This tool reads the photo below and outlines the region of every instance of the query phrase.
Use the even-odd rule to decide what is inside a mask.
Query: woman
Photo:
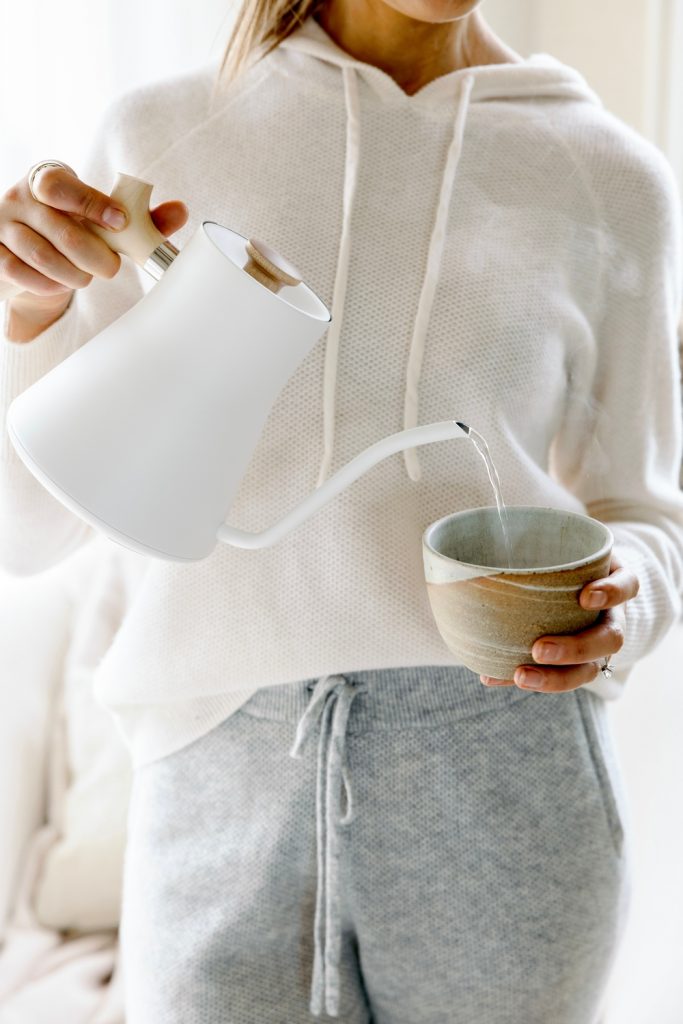
[[[457,663],[436,634],[424,587],[419,539],[426,525],[450,511],[492,503],[478,453],[442,443],[386,460],[273,549],[245,551],[220,546],[201,563],[181,564],[152,559],[133,606],[98,672],[97,690],[125,729],[135,765],[122,927],[129,1024],[304,1021],[335,1016],[346,1022],[587,1024],[597,1019],[629,892],[624,804],[603,699],[617,695],[634,661],[653,648],[678,615],[683,571],[683,502],[676,483],[680,456],[675,329],[681,295],[679,208],[673,176],[660,152],[606,111],[578,73],[545,54],[523,59],[494,35],[473,0],[336,0],[282,7],[269,0],[245,0],[225,64],[136,89],[112,106],[101,123],[82,182],[66,168],[48,168],[8,190],[0,206],[1,274],[26,290],[9,304],[2,355],[8,400],[134,303],[144,291],[137,273],[86,232],[86,219],[100,222],[117,169],[150,180],[167,200],[154,210],[155,221],[180,247],[204,217],[263,239],[287,256],[331,308],[333,324],[276,400],[230,513],[230,524],[255,531],[268,525],[365,446],[403,426],[449,418],[464,419],[487,437],[508,502],[578,509],[609,522],[617,543],[610,575],[581,591],[582,605],[603,609],[596,626],[572,637],[538,638],[530,665],[511,680],[481,679]],[[85,540],[91,530],[41,491],[6,443],[3,466],[3,562],[12,572],[37,572]],[[617,678],[598,672],[612,655]]]

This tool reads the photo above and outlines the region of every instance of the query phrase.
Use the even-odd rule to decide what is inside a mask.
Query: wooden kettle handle
[[[152,252],[163,243],[170,245],[156,227],[149,211],[149,204],[153,185],[147,182],[124,173],[117,173],[110,197],[124,206],[128,213],[128,222],[125,228],[120,231],[112,231],[91,222],[87,223],[87,228],[104,240],[112,250],[128,256],[142,268]],[[16,285],[0,282],[0,301],[26,290]]]
[[[96,225],[89,226],[114,250],[127,255],[142,267],[152,252],[163,242],[169,244],[156,228],[149,213],[149,200],[153,185],[125,174],[118,174],[111,197],[122,203],[129,213],[129,225],[117,233]],[[271,291],[278,292],[284,285],[295,286],[301,282],[301,274],[294,265],[265,243],[254,239],[248,239],[246,246],[248,259],[243,269]]]
[[[88,227],[115,251],[128,256],[142,268],[152,252],[166,240],[156,227],[149,212],[150,196],[154,185],[130,175],[119,172],[116,177],[110,197],[123,206],[128,213],[128,223],[121,231],[114,231],[89,222]]]

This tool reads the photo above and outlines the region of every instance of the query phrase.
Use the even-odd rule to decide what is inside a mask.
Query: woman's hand
[[[580,604],[587,609],[605,609],[593,626],[571,635],[538,637],[532,648],[532,656],[536,664],[519,666],[515,671],[513,680],[501,680],[479,676],[484,685],[516,685],[521,688],[552,692],[569,691],[594,680],[604,659],[620,650],[624,641],[625,619],[625,603],[638,594],[639,584],[637,577],[629,570],[625,569],[613,553],[608,577],[594,581],[583,587],[579,595]]]
[[[0,282],[6,282],[23,289],[9,300],[12,311],[32,324],[48,323],[56,319],[68,305],[75,290],[87,286],[94,277],[113,278],[119,270],[121,257],[87,227],[89,221],[114,230],[107,220],[107,209],[120,207],[110,197],[85,183],[70,171],[60,167],[46,167],[35,175],[33,186],[37,199],[30,192],[27,175],[0,196]],[[182,227],[189,216],[185,203],[171,200],[149,211],[156,226],[165,237]]]

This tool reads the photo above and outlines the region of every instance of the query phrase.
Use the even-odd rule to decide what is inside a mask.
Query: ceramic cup
[[[541,635],[572,634],[593,624],[600,612],[583,609],[578,602],[579,592],[586,583],[607,576],[614,536],[605,524],[582,514],[557,509],[531,506],[507,506],[513,567],[507,567],[507,556],[497,509],[491,506],[452,513],[431,524],[424,532],[422,540],[426,585],[433,615],[442,639],[463,665],[481,675],[511,680],[518,664],[534,664],[530,648]]]

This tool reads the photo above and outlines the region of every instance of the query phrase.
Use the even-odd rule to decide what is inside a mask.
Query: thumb
[[[156,227],[166,238],[181,228],[187,222],[189,215],[188,207],[180,200],[173,200],[161,204],[149,212]]]

